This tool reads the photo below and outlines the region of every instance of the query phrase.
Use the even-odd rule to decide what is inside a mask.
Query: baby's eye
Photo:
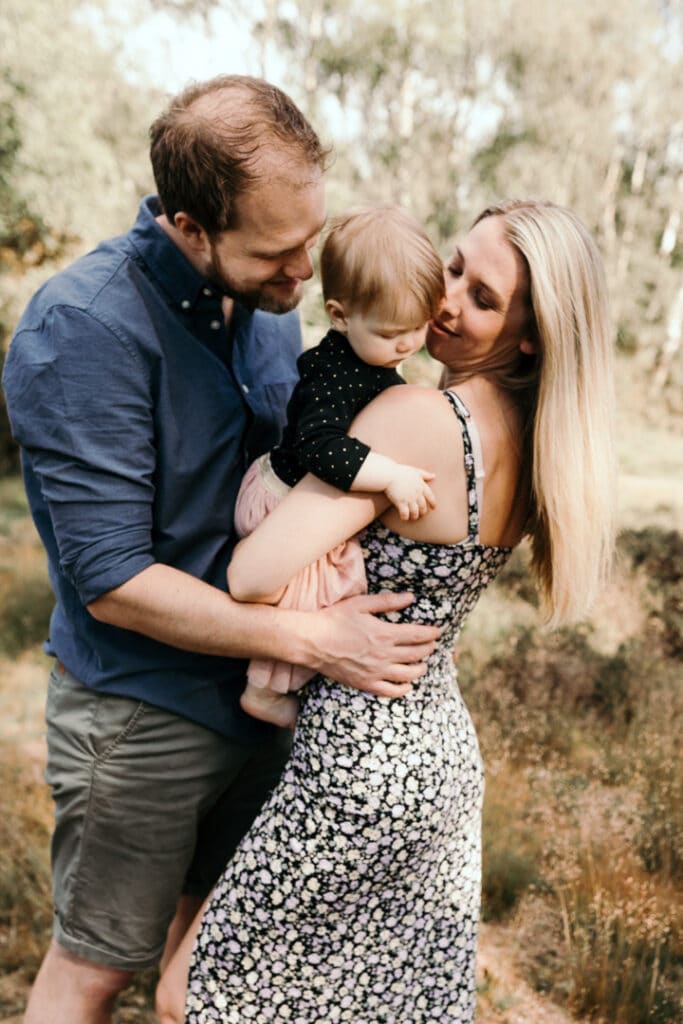
[[[447,268],[448,274],[453,277],[460,277],[462,273],[462,269],[461,265],[457,264],[450,264]]]

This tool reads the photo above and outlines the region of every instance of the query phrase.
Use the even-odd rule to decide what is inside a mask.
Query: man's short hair
[[[235,203],[238,196],[258,184],[259,156],[268,149],[281,150],[292,158],[324,171],[329,151],[324,148],[317,134],[299,109],[282,90],[261,79],[237,75],[222,75],[202,83],[192,83],[173,99],[150,127],[150,154],[157,190],[163,210],[171,224],[179,210],[187,213],[212,236],[237,226]]]
[[[327,231],[320,257],[320,274],[325,302],[332,299],[341,303],[346,313],[372,314],[378,317],[393,322],[407,321],[424,322],[436,314],[444,298],[444,278],[442,261],[421,225],[404,209],[389,204],[366,207],[350,211],[332,220]]]

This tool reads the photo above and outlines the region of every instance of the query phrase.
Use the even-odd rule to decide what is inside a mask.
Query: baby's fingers
[[[426,484],[425,484],[423,488],[423,496],[424,500],[428,506],[432,509],[436,507],[436,500],[433,492],[431,488]],[[425,507],[425,513],[427,510],[426,505]]]
[[[411,507],[407,501],[398,501],[395,506],[402,521],[408,521],[413,517]]]

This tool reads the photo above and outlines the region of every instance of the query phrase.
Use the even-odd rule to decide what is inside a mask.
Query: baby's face
[[[351,346],[360,359],[368,365],[393,368],[420,349],[425,342],[427,323],[414,324],[396,323],[373,317],[372,314],[352,313],[346,317],[345,333]]]

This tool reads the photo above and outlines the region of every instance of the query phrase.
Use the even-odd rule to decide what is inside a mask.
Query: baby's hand
[[[397,464],[391,480],[385,490],[387,496],[397,510],[402,521],[417,520],[437,506],[434,495],[427,482],[434,479],[435,474],[412,466]]]

